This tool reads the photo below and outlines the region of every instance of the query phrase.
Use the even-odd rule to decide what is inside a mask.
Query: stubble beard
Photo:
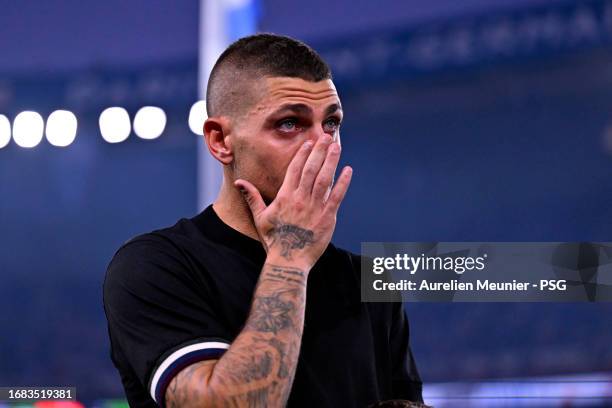
[[[267,187],[260,184],[256,183],[253,177],[253,172],[243,170],[242,166],[238,165],[236,160],[232,164],[232,171],[234,176],[234,180],[241,179],[248,181],[256,187],[261,195],[264,203],[268,206],[274,201],[282,184],[282,179],[279,183],[277,178],[273,175],[269,174],[263,175],[263,179],[268,181],[268,185],[272,184],[276,185],[270,189],[271,191],[267,189],[263,189],[262,187]]]

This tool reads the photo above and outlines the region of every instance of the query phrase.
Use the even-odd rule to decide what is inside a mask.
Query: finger
[[[248,181],[242,179],[238,179],[233,184],[240,190],[252,213],[255,218],[258,215],[267,208],[260,193],[256,187]]]
[[[324,201],[324,197],[330,188],[333,181],[333,177],[339,161],[340,155],[340,146],[336,143],[332,143],[327,151],[327,155],[320,171],[313,185],[312,198],[316,200]]]
[[[306,162],[303,169],[299,185],[299,189],[304,193],[308,195],[312,194],[313,183],[319,172],[327,154],[327,150],[333,139],[327,134],[320,138],[316,145],[315,145]]]
[[[346,166],[342,171],[335,185],[332,190],[328,199],[326,203],[326,210],[335,214],[344,198],[350,184],[353,172],[351,167]]]
[[[298,187],[304,165],[310,153],[311,149],[313,145],[313,142],[309,140],[304,143],[298,150],[291,161],[287,169],[286,173],[285,178],[281,187],[281,190],[286,189],[293,190]]]

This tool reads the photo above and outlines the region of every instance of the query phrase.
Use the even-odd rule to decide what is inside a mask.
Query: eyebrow
[[[290,111],[297,114],[312,115],[312,109],[308,106],[302,103],[298,103],[294,104],[287,104],[283,105],[271,115],[276,116],[286,111]],[[325,111],[325,116],[329,115],[338,111],[342,111],[342,107],[339,103],[335,103],[328,106]]]
[[[339,103],[335,103],[331,105],[326,109],[325,114],[326,116],[336,112],[339,111],[343,112],[342,111],[342,108],[340,104]]]

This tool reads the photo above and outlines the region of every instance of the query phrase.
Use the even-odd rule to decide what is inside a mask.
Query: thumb
[[[234,186],[238,188],[241,192],[249,207],[254,216],[256,216],[266,209],[266,206],[258,190],[254,185],[247,181],[242,179],[239,179],[234,182]]]

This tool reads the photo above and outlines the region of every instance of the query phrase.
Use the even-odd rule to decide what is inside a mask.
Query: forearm
[[[281,262],[271,260],[276,263],[266,263],[263,268],[254,294],[252,306],[244,328],[229,349],[217,363],[211,376],[208,395],[212,405],[223,405],[222,401],[245,406],[278,407],[285,405],[292,385],[297,364],[303,328],[305,304],[307,271],[291,266],[280,266]]]

